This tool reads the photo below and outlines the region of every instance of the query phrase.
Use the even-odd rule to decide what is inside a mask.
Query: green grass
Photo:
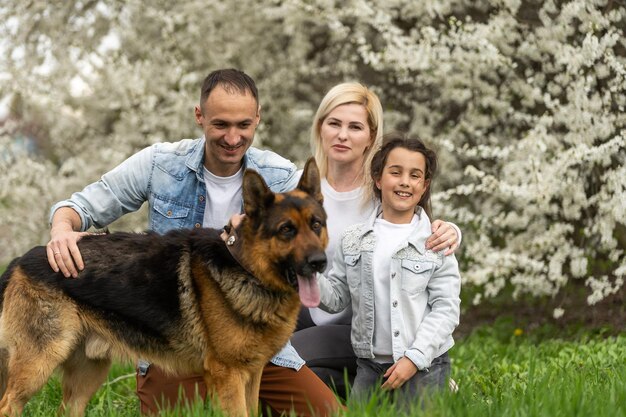
[[[412,410],[408,415],[436,417],[441,416],[494,416],[521,417],[528,416],[565,417],[586,416],[626,417],[626,335],[604,338],[591,334],[578,334],[575,339],[564,340],[547,338],[550,328],[526,334],[523,329],[515,329],[511,321],[501,320],[493,326],[479,328],[468,337],[459,341],[451,351],[453,376],[460,388],[458,393],[443,392],[429,398],[424,408]],[[109,416],[138,416],[138,402],[134,394],[135,381],[132,366],[114,366],[107,383],[91,401],[87,415],[92,417]],[[57,379],[53,379],[28,405],[24,415],[36,417],[53,415],[59,403],[60,387]],[[367,404],[353,405],[345,412],[346,416],[393,417],[401,414],[390,404],[373,400]],[[199,405],[188,409],[162,413],[166,417],[218,415],[207,406]]]
[[[502,335],[483,329],[458,344],[453,353],[453,376],[461,388],[457,394],[445,393],[435,398],[429,408],[428,416],[568,416],[626,416],[626,339],[625,335],[604,339],[582,339],[574,341],[547,340],[537,343],[530,337],[512,335],[506,340],[502,340]]]
[[[485,417],[578,417],[626,417],[626,333],[579,327],[557,329],[549,326],[533,327],[530,332],[515,327],[515,319],[510,318],[497,320],[494,325],[475,329],[469,337],[457,341],[457,345],[450,351],[452,362],[452,375],[460,387],[457,393],[443,392],[429,398],[424,407],[405,414],[413,416],[446,417],[450,416]],[[90,402],[87,412],[88,417],[137,417],[139,405],[135,393],[135,381],[133,365],[115,365],[111,370],[108,381]],[[45,387],[27,405],[24,415],[32,417],[47,417],[55,413],[60,402],[60,384],[57,377],[53,377]],[[344,416],[394,417],[402,414],[391,404],[375,399],[366,404],[351,404]],[[220,415],[208,405],[198,404],[191,407],[161,413],[162,417],[186,416],[193,417]],[[606,333],[619,336],[606,337]],[[0,266],[1,273],[5,266]]]

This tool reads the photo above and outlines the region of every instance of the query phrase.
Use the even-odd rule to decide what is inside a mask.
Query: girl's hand
[[[432,222],[432,234],[426,242],[426,249],[431,249],[436,252],[446,249],[445,255],[447,256],[453,253],[458,247],[458,238],[456,230],[450,224],[438,219]]]
[[[401,387],[405,382],[411,378],[417,373],[418,369],[412,361],[405,357],[403,357],[395,363],[388,369],[384,375],[387,380],[382,385],[382,390],[394,390]]]

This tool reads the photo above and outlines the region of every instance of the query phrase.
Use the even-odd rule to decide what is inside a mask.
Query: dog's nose
[[[309,256],[308,261],[309,265],[316,271],[318,272],[322,272],[325,270],[327,263],[327,259],[325,253],[321,252],[318,252]]]

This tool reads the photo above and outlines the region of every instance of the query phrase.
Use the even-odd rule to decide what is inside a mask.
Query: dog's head
[[[317,286],[316,273],[324,271],[327,263],[325,250],[328,240],[326,225],[326,214],[322,206],[323,198],[320,185],[320,174],[314,159],[310,158],[307,162],[297,188],[291,192],[276,194],[269,189],[260,175],[254,171],[248,170],[244,173],[243,188],[244,210],[246,216],[239,230],[240,237],[246,240],[244,251],[248,266],[258,278],[264,280],[264,284],[275,288],[284,289],[290,287],[298,289],[301,301],[305,306],[314,307],[319,304],[319,290]]]

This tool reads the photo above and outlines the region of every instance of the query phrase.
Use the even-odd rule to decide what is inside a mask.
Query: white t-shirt
[[[324,177],[321,181],[321,187],[324,198],[323,206],[327,214],[327,227],[329,238],[329,242],[326,252],[328,263],[325,273],[328,273],[332,265],[332,261],[341,241],[345,229],[352,225],[365,222],[372,214],[375,208],[373,201],[365,206],[362,203],[363,188],[359,187],[354,190],[345,192],[337,192]],[[313,321],[316,325],[339,324],[351,324],[351,308],[349,307],[343,311],[335,314],[328,313],[318,308],[313,308],[309,310]]]
[[[204,168],[204,177],[206,188],[206,203],[203,221],[203,227],[207,227],[219,229],[226,225],[233,214],[240,213],[242,208],[243,165],[240,170],[232,176],[226,177],[219,177]]]
[[[393,357],[391,327],[390,284],[391,256],[402,246],[406,245],[409,237],[415,230],[418,224],[418,217],[414,214],[411,223],[397,224],[391,223],[381,218],[376,219],[374,225],[374,232],[376,239],[376,243],[373,254],[372,264],[374,283],[374,328],[373,345],[374,361],[382,363],[394,363]]]

